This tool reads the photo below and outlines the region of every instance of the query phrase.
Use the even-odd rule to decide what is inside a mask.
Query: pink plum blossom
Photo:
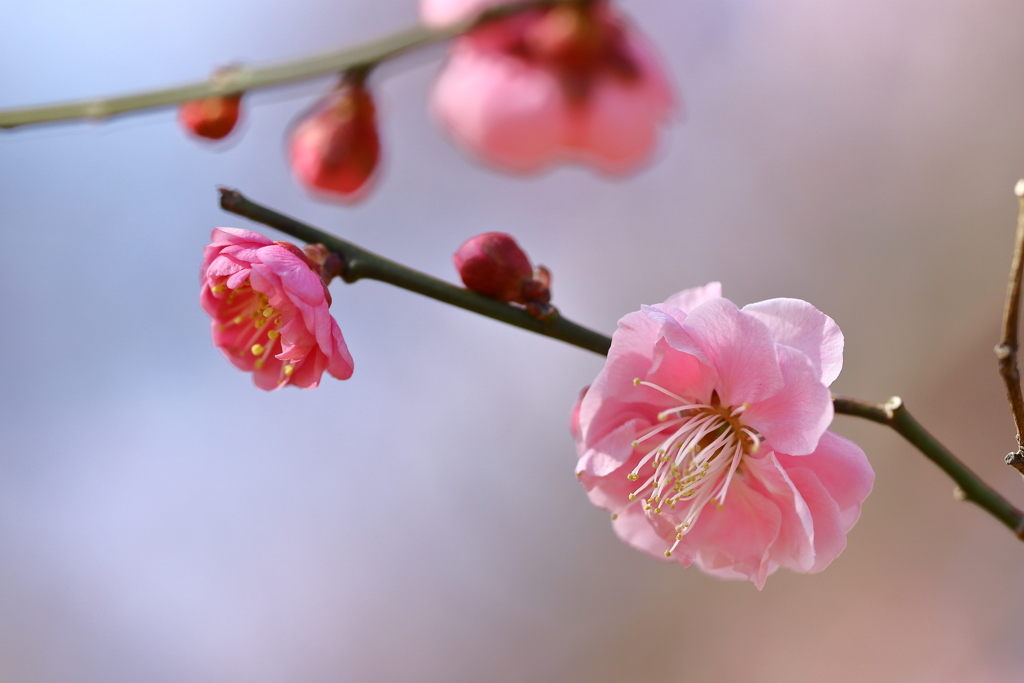
[[[634,170],[649,158],[656,145],[659,127],[668,120],[674,106],[672,91],[659,60],[649,42],[605,0],[529,10],[486,23],[454,41],[448,61],[436,83],[432,98],[433,111],[444,129],[463,146],[500,169],[530,173],[556,161],[576,161],[590,164],[607,173],[618,174]],[[427,23],[443,23],[498,3],[485,0],[422,0],[422,13]]]
[[[236,367],[253,373],[256,386],[266,391],[290,384],[303,388],[316,388],[325,370],[338,379],[348,379],[353,373],[353,362],[337,323],[329,312],[330,294],[318,271],[319,267],[296,246],[286,242],[274,242],[256,233],[236,228],[215,228],[211,235],[211,244],[205,248],[201,274],[201,306],[211,317],[213,342]]]
[[[840,374],[844,337],[833,320],[803,300],[779,298],[739,307],[721,296],[720,284],[713,284],[680,292],[661,304],[645,307],[620,319],[605,366],[580,402],[574,429],[579,457],[577,473],[594,504],[613,512],[613,526],[622,540],[657,557],[670,557],[721,578],[750,579],[761,589],[767,576],[781,566],[803,573],[822,571],[845,547],[847,533],[858,519],[861,504],[871,490],[874,474],[861,448],[827,429],[834,415],[828,386]]]

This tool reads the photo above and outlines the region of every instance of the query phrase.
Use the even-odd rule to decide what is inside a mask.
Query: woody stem
[[[341,278],[349,284],[363,278],[382,281],[476,313],[604,355],[609,351],[612,339],[567,320],[557,313],[548,319],[539,320],[520,308],[482,296],[407,267],[361,248],[342,239],[251,201],[237,191],[221,188],[221,206],[226,210],[274,228],[305,242],[323,244],[328,250],[337,254],[343,263]],[[958,486],[958,496],[975,503],[1008,527],[1024,541],[1024,514],[982,480],[920,425],[908,412],[900,399],[894,398],[884,405],[837,397],[834,401],[834,412],[870,420],[892,428],[950,476]]]

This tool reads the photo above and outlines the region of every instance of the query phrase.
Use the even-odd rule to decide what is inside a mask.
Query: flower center
[[[635,379],[633,385],[650,387],[677,401],[678,405],[662,411],[657,415],[659,424],[642,431],[632,443],[635,450],[649,443],[655,444],[626,477],[631,481],[643,481],[635,491],[629,494],[630,506],[636,501],[641,502],[648,517],[663,515],[674,523],[676,534],[675,543],[664,553],[669,556],[696,521],[706,504],[714,500],[720,509],[724,504],[729,485],[744,456],[757,452],[762,439],[756,430],[742,424],[741,415],[749,407],[745,405],[734,407],[721,405],[715,392],[708,404],[690,401],[656,384]],[[671,511],[687,503],[678,515]]]
[[[280,338],[281,312],[270,306],[268,296],[252,289],[250,281],[246,280],[242,285],[228,292],[222,314],[222,319],[229,319],[220,329],[226,329],[233,326],[240,326],[234,343],[229,350],[242,358],[249,352],[256,358],[254,365],[256,369],[262,369],[268,358],[280,352]],[[295,368],[292,364],[286,363],[282,366],[280,384],[294,373]],[[211,288],[214,293],[224,292],[225,284],[220,284]]]

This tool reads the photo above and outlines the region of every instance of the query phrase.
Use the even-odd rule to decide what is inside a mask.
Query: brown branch
[[[893,397],[883,405],[849,398],[835,397],[833,403],[836,413],[849,415],[873,421],[891,428],[902,436],[953,479],[957,485],[954,494],[957,499],[970,501],[985,510],[1014,532],[1019,539],[1024,540],[1024,514],[980,478],[924,428],[907,410],[899,397]]]
[[[1017,359],[1019,318],[1021,286],[1024,275],[1024,179],[1017,183],[1015,191],[1019,199],[1018,225],[1004,311],[1002,337],[1000,344],[995,347],[1000,373],[1006,385],[1007,394],[1014,420],[1017,434],[1017,450],[1008,454],[1004,461],[1016,469],[1024,476],[1024,453],[1021,442],[1024,431],[1024,402]]]

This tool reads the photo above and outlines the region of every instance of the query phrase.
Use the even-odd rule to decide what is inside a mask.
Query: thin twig
[[[1019,199],[1019,210],[1017,231],[1004,311],[1002,337],[1000,344],[995,347],[1000,373],[1006,385],[1007,394],[1014,420],[1017,434],[1017,450],[1008,454],[1004,461],[1015,468],[1024,476],[1024,452],[1021,447],[1024,433],[1024,395],[1022,391],[1017,359],[1019,318],[1021,286],[1024,275],[1024,179],[1017,183],[1015,191]]]
[[[274,228],[305,242],[322,244],[330,251],[338,254],[343,263],[341,278],[349,284],[361,279],[372,279],[388,283],[420,294],[545,336],[551,337],[599,354],[607,355],[611,342],[610,338],[571,322],[556,312],[542,320],[532,316],[524,310],[453,285],[375,254],[335,236],[248,200],[239,191],[221,188],[221,206],[226,210]]]
[[[34,107],[0,110],[0,128],[12,128],[30,124],[87,119],[104,119],[121,113],[178,105],[184,102],[213,96],[234,94],[323,76],[359,68],[367,69],[396,56],[464,33],[480,23],[528,9],[576,0],[528,0],[524,2],[500,6],[486,11],[475,17],[437,29],[416,26],[355,46],[256,68],[237,66],[217,72],[209,80],[106,99],[91,99]]]
[[[920,425],[907,410],[899,397],[894,397],[884,404],[876,404],[848,398],[836,397],[834,401],[835,412],[866,419],[888,426],[902,436],[953,479],[957,486],[955,497],[974,503],[989,513],[1014,532],[1019,539],[1024,540],[1024,514],[982,480],[962,462]]]

